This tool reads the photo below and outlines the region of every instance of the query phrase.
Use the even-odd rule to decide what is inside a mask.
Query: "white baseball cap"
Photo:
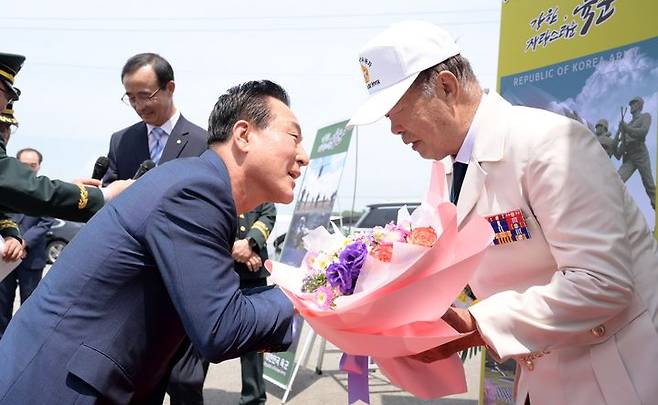
[[[432,24],[421,21],[406,21],[394,24],[366,44],[359,54],[359,60],[368,91],[370,95],[366,102],[359,108],[348,123],[348,127],[373,123],[387,114],[395,105],[409,88],[420,72],[446,60],[460,53],[460,49],[448,32]]]

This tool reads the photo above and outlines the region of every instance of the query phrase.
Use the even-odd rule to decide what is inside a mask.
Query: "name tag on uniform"
[[[517,241],[528,239],[531,237],[527,229],[525,219],[520,209],[516,209],[511,211],[485,217],[491,225],[495,233],[493,244],[496,245],[511,243]]]

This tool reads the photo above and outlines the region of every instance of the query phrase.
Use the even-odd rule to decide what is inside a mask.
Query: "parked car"
[[[353,225],[349,219],[338,216],[332,216],[331,221],[335,224],[346,234],[361,230],[371,229],[376,226],[384,226],[392,221],[396,222],[399,209],[406,206],[410,214],[420,205],[420,202],[403,202],[399,203],[380,203],[367,205],[366,210]],[[272,245],[274,250],[270,254],[271,258],[278,258],[284,245],[286,233],[282,233],[274,238]]]
[[[271,238],[271,243],[268,251],[270,258],[275,259],[279,258],[283,248],[292,216],[288,216],[284,229],[282,224],[278,229],[280,231],[276,234],[277,227],[275,224],[275,229],[272,233],[272,235],[277,235]],[[353,224],[354,219],[337,215],[332,215],[329,220],[345,233],[347,232],[349,226]],[[333,227],[327,227],[329,232],[333,232]],[[277,224],[279,224],[279,219],[277,216]]]
[[[57,259],[59,255],[64,248],[84,225],[84,223],[75,222],[56,219],[51,228],[46,235],[46,255],[48,264],[53,264]]]
[[[383,226],[391,222],[396,222],[399,209],[405,205],[411,214],[416,208],[420,206],[420,202],[402,202],[400,203],[380,203],[367,205],[367,208],[363,215],[358,219],[351,231],[370,229],[376,226]]]

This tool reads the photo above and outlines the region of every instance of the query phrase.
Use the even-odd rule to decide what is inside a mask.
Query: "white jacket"
[[[492,91],[481,107],[479,128],[457,207],[460,222],[472,215],[490,216],[519,209],[523,212],[531,238],[489,248],[470,285],[480,301],[469,309],[479,324],[480,334],[500,359],[517,358],[517,403],[522,404],[528,392],[533,405],[576,404],[656,404],[658,399],[658,245],[641,214],[594,135],[576,121],[543,110],[513,106]]]

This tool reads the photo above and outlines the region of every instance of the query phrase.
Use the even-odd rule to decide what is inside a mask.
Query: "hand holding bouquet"
[[[445,201],[445,187],[436,187],[445,183],[441,166],[436,163],[430,192],[426,201],[411,215],[404,209],[400,210],[397,223],[346,237],[336,230],[332,234],[322,227],[312,231],[303,239],[308,252],[300,268],[274,262],[268,263],[273,279],[291,300],[296,308],[316,332],[350,355],[371,356],[391,382],[419,397],[427,399],[466,391],[463,364],[457,355],[428,365],[408,357],[465,336],[450,327],[441,317],[470,279],[492,237],[491,226],[483,219],[475,216],[457,231],[457,215],[455,206]]]

